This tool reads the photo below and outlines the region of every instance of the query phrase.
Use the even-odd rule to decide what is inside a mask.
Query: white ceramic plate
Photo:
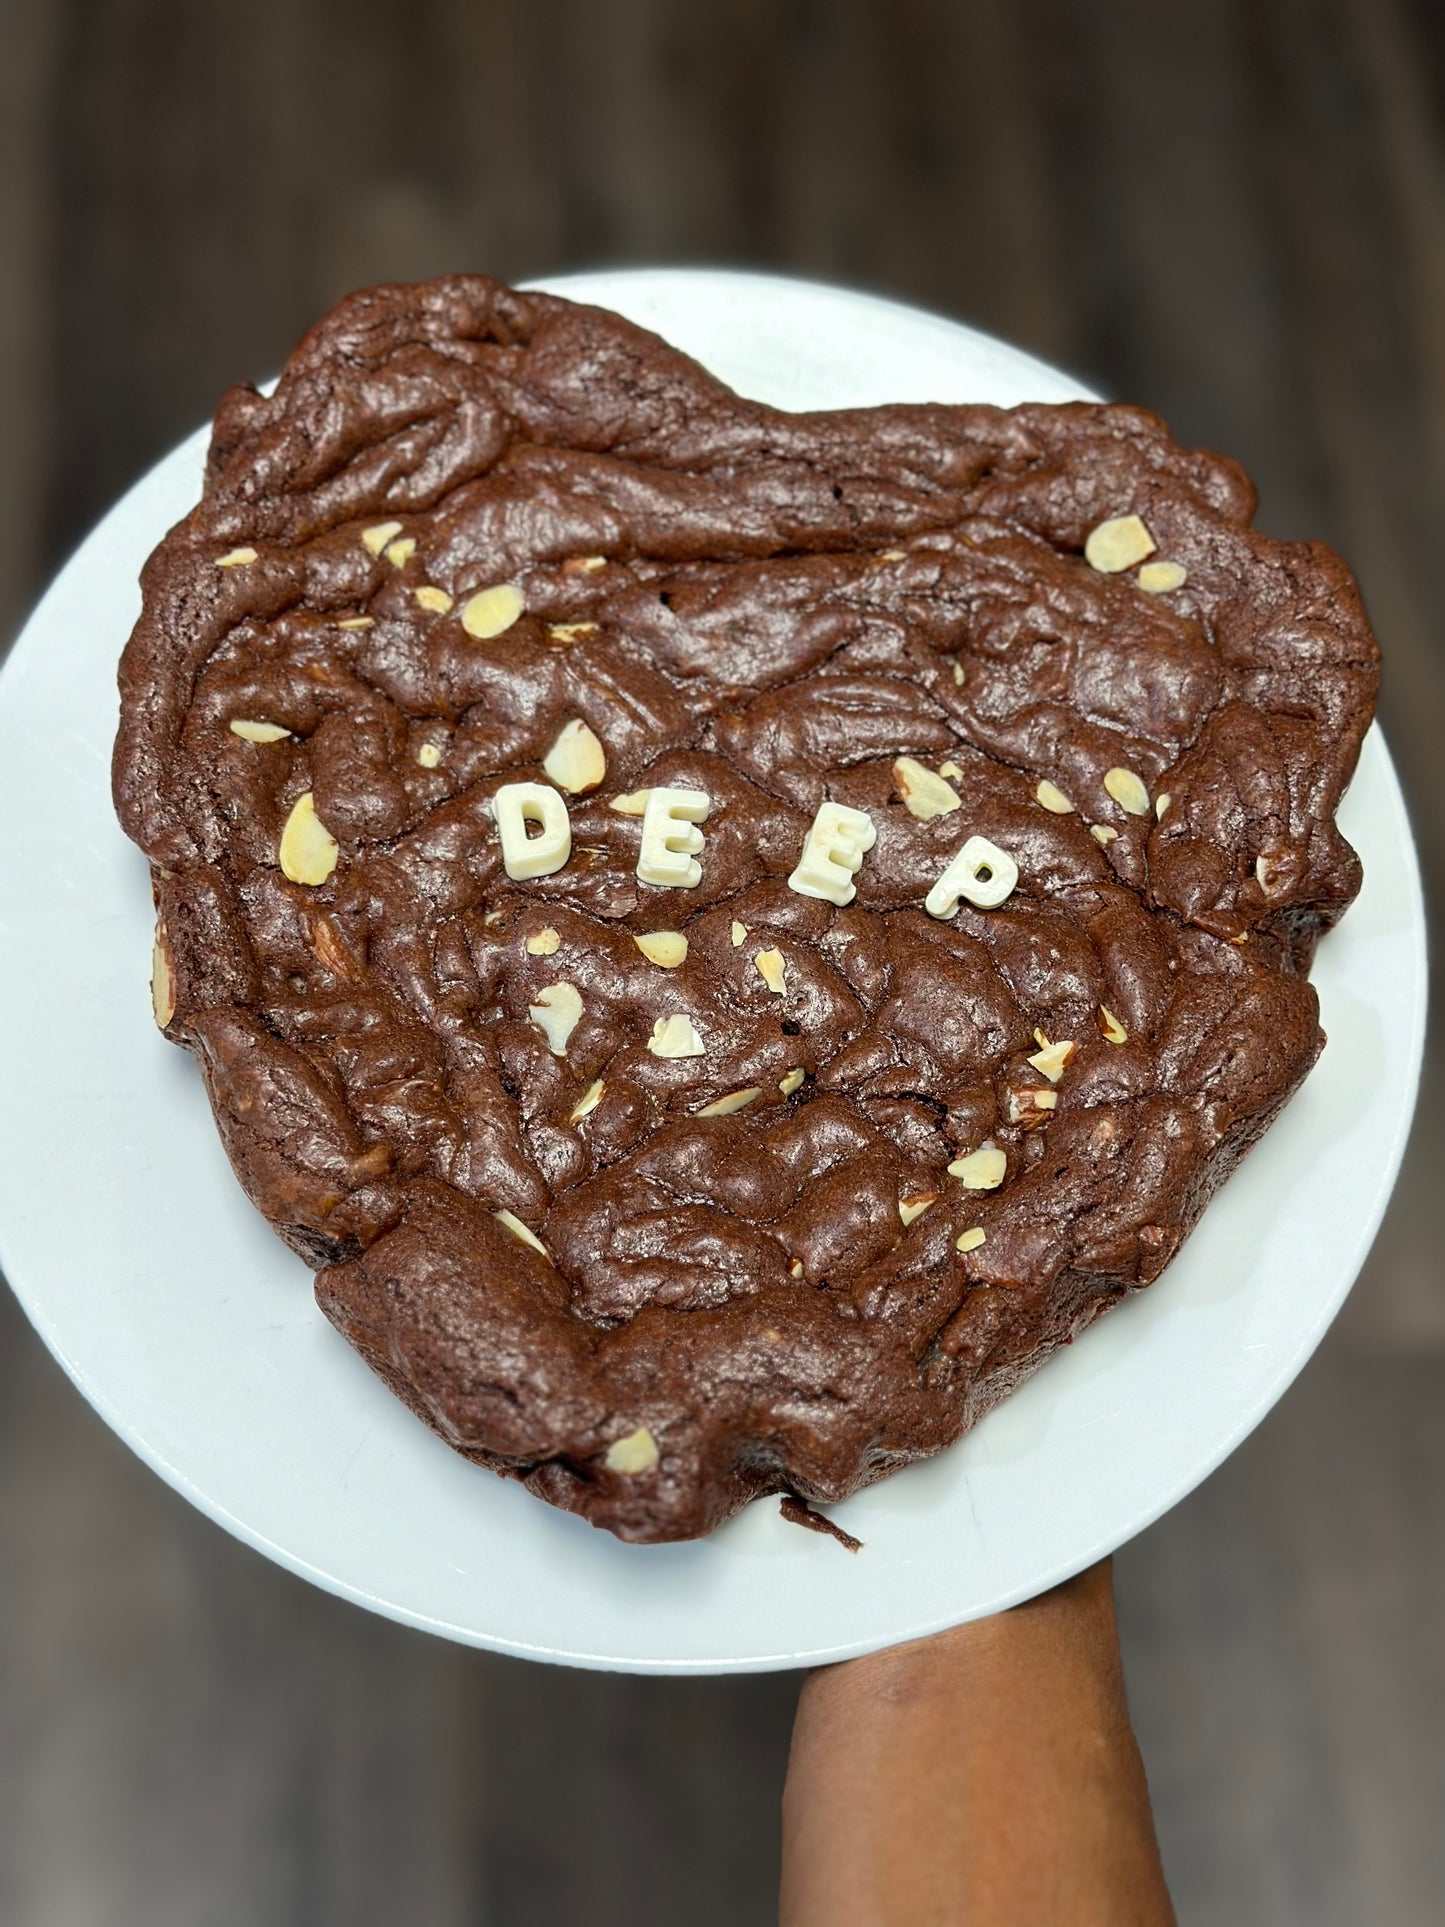
[[[397,1619],[489,1648],[586,1665],[663,1672],[789,1667],[852,1655],[997,1610],[1057,1582],[1124,1542],[1188,1492],[1259,1422],[1316,1346],[1358,1271],[1389,1195],[1412,1111],[1424,1027],[1423,915],[1411,837],[1384,741],[1372,732],[1343,819],[1365,862],[1365,888],[1316,969],[1331,1044],[1304,1090],[1223,1192],[1164,1279],[1093,1328],[954,1449],[835,1508],[866,1549],[857,1557],[780,1519],[776,1500],[762,1501],[704,1543],[632,1549],[462,1461],[395,1401],[315,1310],[308,1272],[253,1212],[228,1171],[193,1064],[154,1031],[147,986],[152,928],[146,866],[113,822],[108,789],[116,659],[138,609],[137,573],[148,551],[197,496],[205,438],[198,434],[159,465],[105,518],[37,609],[0,683],[0,1260],[42,1338],[105,1420],[174,1487],[237,1536],[314,1582]],[[1055,400],[1086,393],[1062,374],[966,328],[901,307],[817,286],[731,273],[595,274],[549,285],[651,325],[749,394],[794,408],[908,400]]]

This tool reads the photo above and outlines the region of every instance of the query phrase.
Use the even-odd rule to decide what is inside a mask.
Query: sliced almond
[[[966,678],[966,674],[963,664],[956,658],[952,665],[952,673],[955,684],[960,687],[964,685]]]
[[[342,620],[336,625],[340,630],[349,631],[355,631],[364,630],[374,626],[374,618],[367,616],[361,616]]]
[[[604,779],[606,771],[605,754],[600,740],[584,721],[574,718],[563,726],[543,761],[543,770],[560,789],[575,794],[597,787]]]
[[[433,585],[423,585],[414,590],[414,598],[418,605],[429,612],[445,615],[451,611],[454,605],[453,599],[445,590]]]
[[[958,764],[950,759],[945,761],[939,765],[938,774],[942,777],[949,779],[961,779],[963,775],[963,770]]]
[[[805,1269],[801,1260],[795,1259],[790,1262],[789,1269],[790,1276],[796,1279],[801,1279],[804,1275]]]
[[[907,554],[904,550],[894,548],[879,552],[877,560],[893,562],[904,560]]]
[[[162,1032],[168,1027],[174,1016],[176,1007],[176,985],[167,932],[162,921],[156,923],[153,944],[151,986],[154,1020]]]
[[[949,1174],[960,1179],[967,1190],[989,1190],[997,1188],[1003,1181],[1007,1171],[1006,1154],[989,1139],[975,1150],[948,1165]]]
[[[593,573],[605,568],[607,559],[599,554],[569,558],[563,565],[564,571],[570,573]]]
[[[790,1096],[798,1090],[805,1080],[806,1072],[802,1067],[793,1067],[784,1075],[779,1084],[779,1090],[784,1097]]]
[[[750,1105],[761,1095],[761,1087],[749,1087],[726,1094],[701,1109],[695,1114],[702,1117],[730,1115]]]
[[[641,790],[636,792],[623,794],[610,799],[608,806],[614,812],[625,815],[636,816],[644,816],[650,791]]]
[[[923,1192],[901,1199],[898,1205],[900,1219],[905,1227],[909,1226],[925,1213],[938,1200],[938,1194],[931,1192]]]
[[[753,961],[758,974],[772,993],[781,996],[785,993],[786,961],[781,952],[775,948],[759,951]]]
[[[335,870],[339,854],[339,846],[315,811],[313,792],[307,791],[298,800],[291,810],[281,835],[279,849],[279,862],[284,875],[294,882],[314,887],[324,883]]]
[[[1116,573],[1126,570],[1152,554],[1157,546],[1149,530],[1138,515],[1129,515],[1110,519],[1097,525],[1085,542],[1085,558],[1095,570],[1105,573]]]
[[[519,1241],[539,1254],[550,1263],[552,1262],[550,1253],[545,1245],[529,1227],[509,1210],[501,1209],[493,1213],[496,1220]]]
[[[1172,799],[1168,792],[1162,792],[1155,798],[1154,809],[1156,820],[1162,821],[1170,806]]]
[[[1099,824],[1091,825],[1090,833],[1100,845],[1107,845],[1118,839],[1119,832],[1111,826]]]
[[[1029,1064],[1052,1083],[1058,1083],[1077,1049],[1076,1043],[1071,1040],[1061,1040],[1048,1045],[1027,1059]]]
[[[325,915],[317,915],[309,921],[309,934],[312,946],[325,969],[335,977],[346,979],[353,975],[354,961],[334,924]]]
[[[700,1056],[704,1054],[704,1046],[690,1018],[684,1013],[674,1013],[655,1022],[647,1047],[654,1056],[667,1059]]]
[[[467,634],[477,640],[489,640],[503,633],[512,626],[524,611],[525,599],[520,588],[514,584],[502,584],[484,589],[472,595],[462,608],[461,623]]]
[[[433,769],[439,766],[441,759],[441,750],[436,744],[428,742],[421,745],[417,753],[417,761],[420,766],[427,769]]]
[[[288,728],[273,723],[240,719],[233,719],[229,725],[231,732],[242,739],[259,744],[270,744],[290,737],[292,733]]]
[[[664,968],[675,968],[685,960],[688,952],[688,940],[683,934],[674,932],[653,932],[634,935],[634,941],[639,950],[653,963]]]
[[[1048,1114],[1056,1108],[1059,1094],[1049,1086],[1015,1086],[1008,1089],[1005,1112],[1007,1121],[1026,1130],[1035,1129],[1047,1121]]]
[[[1128,1033],[1125,1027],[1109,1009],[1101,1004],[1098,1008],[1098,1019],[1101,1032],[1106,1041],[1113,1045],[1122,1045],[1128,1041]]]
[[[372,556],[379,558],[387,547],[402,531],[402,524],[397,521],[389,521],[371,527],[363,531],[361,539],[365,547]]]
[[[215,567],[228,569],[253,563],[258,559],[257,551],[252,547],[245,546],[235,548],[216,560]]]
[[[1035,797],[1042,807],[1053,813],[1060,814],[1073,813],[1075,807],[1070,798],[1048,779],[1044,779],[1036,786]]]
[[[1137,579],[1139,587],[1147,593],[1156,594],[1169,593],[1181,587],[1187,579],[1187,572],[1181,564],[1173,560],[1165,559],[1146,563],[1139,571]]]
[[[569,1121],[575,1125],[597,1108],[605,1092],[605,1082],[601,1079],[596,1079],[590,1086],[569,1114]]]
[[[583,1013],[583,1001],[575,986],[564,980],[541,989],[537,994],[537,1002],[529,1006],[529,1018],[545,1035],[552,1054],[565,1057],[568,1042]]]
[[[551,624],[547,626],[549,639],[554,643],[565,646],[598,632],[599,626],[595,621],[578,621],[576,622]]]
[[[1130,815],[1147,816],[1151,809],[1149,793],[1142,779],[1133,771],[1126,768],[1116,767],[1106,772],[1103,780],[1105,788],[1112,798]]]
[[[543,956],[555,954],[561,943],[560,935],[554,928],[547,926],[528,936],[525,941],[525,949],[530,955]]]
[[[740,947],[746,939],[748,933],[747,926],[734,918],[731,923],[731,942],[733,947]]]
[[[961,806],[961,799],[945,779],[914,758],[904,756],[896,759],[892,767],[893,779],[909,813],[922,821],[958,810]]]
[[[653,1435],[646,1426],[640,1426],[633,1433],[612,1442],[607,1449],[605,1461],[608,1470],[627,1476],[635,1476],[654,1470],[660,1461],[659,1449]]]
[[[955,1249],[961,1254],[966,1254],[982,1246],[986,1241],[986,1234],[983,1228],[975,1226],[961,1232],[955,1242]]]
[[[383,551],[384,558],[398,569],[405,567],[416,550],[416,539],[408,536],[402,536],[388,543]]]

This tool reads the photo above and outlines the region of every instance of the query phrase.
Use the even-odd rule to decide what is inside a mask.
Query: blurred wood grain
[[[969,319],[1166,415],[1180,438],[1226,448],[1256,475],[1267,529],[1332,541],[1356,567],[1388,656],[1383,718],[1406,781],[1434,900],[1445,883],[1445,541],[1445,13],[1431,0],[1094,0],[737,1],[680,7],[663,0],[418,0],[401,10],[370,0],[9,0],[0,88],[0,608],[6,641],[50,571],[125,485],[209,412],[227,383],[272,372],[303,329],[349,287],[467,267],[513,279],[596,264],[752,264],[866,287]],[[772,1917],[780,1788],[796,1680],[659,1682],[585,1675],[468,1653],[372,1619],[280,1573],[190,1511],[125,1452],[66,1385],[7,1296],[0,1297],[0,1920],[23,1927],[366,1927],[373,1923],[739,1923]],[[1424,1117],[1375,1256],[1325,1350],[1254,1440],[1117,1562],[1132,1689],[1181,1918],[1191,1922],[1433,1923],[1444,1887],[1445,1323],[1435,1192],[1443,1147],[1437,1108]]]

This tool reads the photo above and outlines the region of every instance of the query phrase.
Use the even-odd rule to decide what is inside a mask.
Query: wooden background
[[[970,319],[1167,415],[1178,435],[1235,453],[1261,482],[1264,527],[1334,541],[1357,569],[1389,657],[1384,720],[1407,781],[1436,901],[1444,867],[1445,17],[1438,0],[890,0],[455,0],[187,0],[8,0],[0,78],[0,619],[7,639],[51,570],[123,487],[210,411],[227,382],[274,371],[300,330],[349,287],[467,266],[514,278],[587,265],[703,262],[773,267],[879,290]],[[797,1679],[661,1682],[587,1675],[472,1654],[374,1620],[283,1575],[191,1512],[105,1432],[0,1293],[0,1918],[19,1927],[370,1927],[373,1922],[731,1926],[772,1917],[780,1787]],[[1170,1875],[1186,1922],[1435,1923],[1445,1885],[1445,1295],[1440,1274],[1438,1050],[1405,1180],[1365,1278],[1317,1360],[1263,1428],[1210,1483],[1118,1558],[1127,1662]]]

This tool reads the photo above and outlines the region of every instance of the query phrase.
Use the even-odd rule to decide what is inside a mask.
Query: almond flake
[[[790,1276],[796,1279],[801,1279],[804,1275],[805,1268],[801,1260],[795,1259],[790,1262],[789,1268]]]
[[[543,770],[558,787],[573,795],[597,787],[605,778],[606,762],[603,747],[597,736],[584,721],[574,718],[564,725],[543,760]]]
[[[493,1216],[509,1232],[522,1243],[535,1251],[550,1263],[552,1262],[550,1253],[545,1245],[525,1223],[508,1210],[502,1209],[494,1212]]]
[[[605,1092],[605,1082],[601,1079],[597,1079],[590,1086],[569,1114],[569,1122],[576,1124],[596,1109]]]
[[[940,764],[938,774],[942,777],[950,779],[961,779],[964,773],[960,766],[950,759]]]
[[[898,1205],[900,1219],[905,1227],[909,1226],[925,1213],[937,1201],[938,1193],[924,1192],[901,1199]]]
[[[1181,564],[1172,560],[1159,560],[1146,563],[1139,571],[1137,579],[1139,587],[1147,593],[1156,594],[1169,593],[1181,587],[1187,579],[1187,572]]]
[[[174,971],[171,959],[168,935],[163,922],[156,922],[153,945],[151,985],[154,1020],[162,1032],[168,1027],[174,1016],[176,1007],[176,988]]]
[[[529,1018],[546,1036],[549,1048],[554,1055],[565,1056],[568,1042],[583,1014],[582,998],[574,985],[564,980],[539,990],[536,1003],[529,1006]]]
[[[598,632],[599,625],[593,621],[577,621],[579,622],[548,624],[548,636],[551,641],[560,645],[567,645]]]
[[[513,625],[525,610],[525,600],[521,590],[514,584],[501,584],[476,592],[463,606],[460,619],[465,632],[476,640],[489,640],[503,633]]]
[[[1106,772],[1103,780],[1105,788],[1112,798],[1128,813],[1137,816],[1148,816],[1151,808],[1148,790],[1142,779],[1133,771],[1125,768],[1115,767]]]
[[[704,1046],[690,1018],[684,1013],[674,1013],[655,1022],[647,1047],[654,1056],[667,1059],[700,1056],[704,1054]]]
[[[1096,527],[1087,538],[1084,551],[1087,562],[1096,570],[1103,573],[1119,573],[1142,561],[1154,552],[1157,545],[1145,524],[1137,514],[1109,519]]]
[[[1156,797],[1154,806],[1156,821],[1162,821],[1170,806],[1172,799],[1170,793],[1164,791]]]
[[[416,539],[411,537],[401,537],[388,544],[382,555],[398,570],[404,568],[416,550]]]
[[[355,631],[367,629],[374,625],[374,619],[370,616],[361,616],[338,621],[337,628],[346,631]]]
[[[997,1188],[1003,1181],[1007,1171],[1006,1154],[989,1139],[975,1150],[948,1165],[949,1174],[960,1179],[967,1190],[989,1190]]]
[[[960,798],[945,779],[914,758],[904,756],[897,759],[892,766],[893,779],[910,814],[922,821],[958,810],[961,806]]]
[[[785,994],[786,962],[781,952],[775,948],[757,952],[753,961],[758,974],[772,993],[780,996]]]
[[[526,950],[530,955],[545,956],[555,954],[560,947],[561,939],[559,934],[554,928],[547,926],[527,937],[525,943]]]
[[[1091,826],[1091,835],[1102,845],[1108,845],[1118,838],[1119,832],[1111,826],[1096,824]]]
[[[653,1435],[645,1425],[625,1437],[614,1441],[608,1448],[605,1457],[606,1469],[628,1476],[636,1476],[654,1470],[660,1461],[660,1453]]]
[[[369,528],[363,531],[361,539],[365,547],[372,556],[379,558],[390,542],[401,533],[402,525],[399,521],[389,521]]]
[[[216,560],[215,567],[228,569],[253,563],[258,559],[257,551],[252,547],[247,546],[235,548]]]
[[[965,670],[963,665],[959,660],[955,659],[952,666],[952,673],[955,684],[961,687],[965,682]]]
[[[433,769],[439,766],[441,759],[441,750],[437,745],[429,742],[421,745],[417,753],[417,762],[424,768]]]
[[[1032,1034],[1035,1042],[1042,1049],[1048,1048],[1050,1040],[1046,1033],[1040,1028],[1036,1027]]]
[[[905,559],[907,553],[903,550],[894,548],[879,552],[878,560],[882,561],[897,562]]]
[[[761,1087],[748,1087],[728,1094],[703,1107],[694,1114],[704,1117],[730,1115],[748,1106],[761,1095]]]
[[[288,728],[274,723],[237,719],[231,721],[229,726],[232,733],[245,740],[260,744],[270,744],[290,737],[292,733]]]
[[[298,800],[291,810],[280,837],[279,860],[282,871],[292,881],[313,887],[324,883],[335,870],[339,853],[338,845],[315,811],[313,793],[307,790]]]
[[[611,799],[608,804],[609,809],[619,814],[642,817],[645,813],[650,790],[640,791],[619,795]]]
[[[605,568],[607,558],[598,555],[569,558],[563,565],[564,571],[571,573],[592,573]]]
[[[731,942],[733,947],[740,947],[746,939],[748,932],[747,926],[735,919],[731,923]]]
[[[1059,1094],[1049,1086],[1018,1086],[1008,1088],[1006,1104],[1006,1118],[1009,1123],[1027,1130],[1035,1129],[1047,1121],[1047,1114],[1056,1108]]]
[[[1036,786],[1035,797],[1042,807],[1053,813],[1060,814],[1073,813],[1075,806],[1069,797],[1051,781],[1044,779]]]
[[[965,1254],[981,1247],[986,1241],[986,1233],[982,1227],[973,1227],[961,1232],[955,1242],[955,1249],[961,1254]]]
[[[414,598],[420,607],[430,612],[444,615],[450,612],[454,605],[452,597],[444,590],[433,585],[423,585],[414,590]]]
[[[654,932],[634,935],[634,941],[638,949],[653,963],[664,968],[675,968],[685,960],[688,950],[688,939],[679,932]]]
[[[1075,1053],[1078,1046],[1071,1040],[1062,1040],[1048,1045],[1027,1059],[1029,1064],[1052,1083],[1056,1084],[1061,1078],[1065,1069]]]
[[[1117,1046],[1127,1042],[1128,1034],[1124,1026],[1107,1007],[1101,1004],[1098,1008],[1098,1019],[1101,1032],[1107,1042]]]
[[[790,1096],[798,1090],[805,1080],[806,1072],[802,1067],[794,1067],[788,1071],[780,1081],[779,1090],[784,1097]]]

